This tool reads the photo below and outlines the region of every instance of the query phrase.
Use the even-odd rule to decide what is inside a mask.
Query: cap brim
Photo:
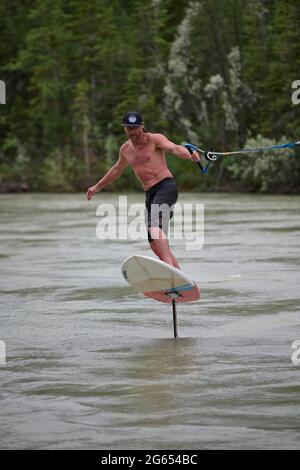
[[[125,127],[139,127],[143,125],[143,123],[141,124],[123,124],[125,123],[121,124]]]

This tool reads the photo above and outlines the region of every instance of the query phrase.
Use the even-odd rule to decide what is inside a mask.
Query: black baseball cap
[[[134,127],[138,126],[143,125],[143,120],[142,115],[138,112],[132,111],[134,112],[129,112],[124,115],[123,118],[123,126]]]

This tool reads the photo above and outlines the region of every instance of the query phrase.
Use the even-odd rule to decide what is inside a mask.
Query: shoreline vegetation
[[[189,142],[207,150],[224,151],[273,145],[300,140],[300,106],[292,98],[299,75],[300,40],[300,3],[293,0],[151,0],[112,1],[94,0],[87,2],[75,0],[11,0],[0,4],[0,79],[6,84],[6,104],[0,104],[0,192],[82,192],[102,177],[118,158],[118,148],[126,140],[121,123],[124,112],[136,109],[143,114],[146,128],[151,132],[161,132],[176,143]],[[300,194],[300,148],[224,158],[213,165],[205,176],[191,163],[168,155],[168,165],[180,188],[186,191]],[[140,185],[129,168],[108,191],[141,191]]]
[[[203,189],[199,183],[198,187],[186,188],[180,185],[179,190],[182,194],[183,192],[196,193],[198,192],[203,193],[212,193],[219,194],[217,193],[238,194],[257,194],[274,196],[279,195],[299,195],[299,192],[283,191],[279,192],[271,191],[256,191],[241,185],[240,187],[235,186],[235,187],[223,185],[216,189],[212,187],[210,187]],[[38,189],[32,190],[26,182],[8,182],[6,183],[0,183],[0,195],[11,194],[32,194],[36,193],[53,194],[85,194],[88,187],[82,189],[74,189],[67,191],[62,188],[54,191],[52,190],[46,190]],[[138,189],[128,187],[118,190],[112,186],[110,187],[106,187],[100,194],[110,193],[131,194],[140,193],[144,193],[142,186]],[[177,181],[176,176],[175,179]]]

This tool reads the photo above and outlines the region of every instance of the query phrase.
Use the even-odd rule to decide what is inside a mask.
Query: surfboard
[[[158,301],[166,303],[177,303],[195,301],[200,298],[200,289],[196,282],[182,271],[158,259],[140,255],[135,255],[127,258],[123,263],[121,267],[122,274],[125,280],[137,291],[142,293],[146,296]]]

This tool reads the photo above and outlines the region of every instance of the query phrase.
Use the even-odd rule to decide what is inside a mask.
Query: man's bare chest
[[[124,153],[125,158],[131,166],[136,167],[147,165],[155,162],[157,163],[160,158],[160,152],[157,151],[153,145],[144,145],[146,146],[135,147],[129,147]]]

